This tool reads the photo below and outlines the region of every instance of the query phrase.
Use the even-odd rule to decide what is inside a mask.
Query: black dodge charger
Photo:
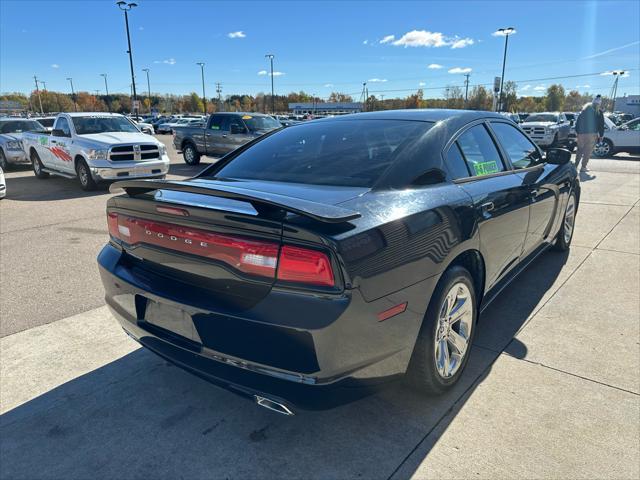
[[[304,123],[272,132],[232,152],[187,181],[125,181],[111,186],[126,192],[108,200],[107,212],[110,240],[97,257],[108,304],[126,332],[144,346],[178,366],[280,413],[291,414],[295,407],[310,409],[327,408],[362,397],[392,380],[403,377],[427,393],[443,393],[459,380],[468,359],[480,312],[528,263],[548,248],[569,249],[580,195],[580,185],[567,150],[551,149],[543,153],[514,123],[502,116],[482,111],[409,110],[366,113]]]

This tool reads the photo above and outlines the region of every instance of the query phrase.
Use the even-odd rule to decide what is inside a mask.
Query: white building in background
[[[640,117],[640,95],[627,95],[623,97],[617,97],[615,100],[614,111],[619,112],[617,111],[631,114],[635,117]]]

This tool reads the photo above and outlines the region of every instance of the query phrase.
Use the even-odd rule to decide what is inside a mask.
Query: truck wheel
[[[31,157],[32,166],[35,176],[40,179],[44,179],[49,177],[49,173],[44,172],[43,169],[44,168],[39,157],[39,156],[35,150],[31,150],[30,159]]]
[[[183,152],[184,160],[187,165],[198,165],[200,162],[200,155],[194,145],[189,143],[184,146]]]
[[[0,150],[0,169],[1,167],[4,171],[8,171],[9,169],[9,164],[7,160],[3,150],[1,148]]]
[[[469,358],[474,336],[478,311],[473,280],[468,270],[459,266],[455,266],[445,271],[432,296],[415,345],[407,374],[411,385],[428,394],[442,394],[455,385],[461,376]]]
[[[82,189],[86,191],[92,191],[96,189],[97,185],[91,174],[90,170],[84,159],[82,159],[77,162],[76,169],[77,175]]]

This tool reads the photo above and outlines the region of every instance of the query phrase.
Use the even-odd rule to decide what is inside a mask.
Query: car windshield
[[[565,113],[565,117],[570,121],[575,119],[575,114],[571,113]]]
[[[247,126],[251,131],[264,130],[270,130],[281,127],[280,123],[272,117],[266,116],[258,116],[246,115],[242,117]]]
[[[354,120],[314,122],[287,128],[263,139],[237,156],[229,163],[211,174],[209,178],[226,179],[245,179],[321,185],[372,187],[401,153],[420,140],[432,126],[433,122],[423,122],[392,120]]]
[[[94,134],[108,132],[129,132],[136,133],[140,131],[125,117],[113,116],[115,117],[72,117],[73,122],[77,135]]]
[[[4,134],[13,133],[20,133],[26,131],[40,131],[45,129],[39,122],[31,120],[17,120],[15,121],[10,121],[0,122],[0,133]]]
[[[554,114],[531,114],[526,118],[526,122],[557,122],[558,120],[558,116]]]

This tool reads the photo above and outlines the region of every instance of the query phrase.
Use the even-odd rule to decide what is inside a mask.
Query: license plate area
[[[146,299],[146,308],[144,314],[144,321],[148,323],[161,328],[175,334],[201,344],[202,342],[195,328],[190,314],[179,308],[166,304]]]

